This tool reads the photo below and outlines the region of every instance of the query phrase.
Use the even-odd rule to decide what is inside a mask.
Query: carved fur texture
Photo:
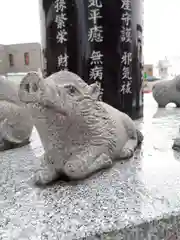
[[[156,101],[157,102],[159,107],[166,107],[167,104],[172,103],[176,104],[177,107],[180,107],[180,74],[173,79],[171,80],[161,80],[154,85],[152,90],[153,96]]]
[[[26,75],[20,84],[19,95],[20,99],[26,104],[32,115],[36,127],[39,133],[45,152],[41,159],[45,165],[46,171],[38,173],[35,178],[38,184],[47,184],[61,177],[61,175],[66,175],[69,179],[76,180],[82,179],[87,177],[93,173],[102,169],[112,166],[114,160],[131,158],[138,144],[142,142],[143,138],[142,134],[137,130],[131,118],[107,104],[97,100],[100,92],[98,85],[94,84],[88,85],[78,76],[72,72],[64,71],[60,71],[45,79],[35,72],[31,72]]]
[[[4,77],[0,77],[0,151],[2,151],[18,147],[25,145],[29,143],[29,138],[31,134],[33,126],[31,116],[27,110],[24,106],[24,104],[19,100],[18,93],[18,89],[17,85],[12,82],[8,80]]]

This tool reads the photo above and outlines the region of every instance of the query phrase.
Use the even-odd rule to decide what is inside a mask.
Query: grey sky
[[[180,31],[177,27],[179,20],[178,18],[180,9],[180,0],[144,0],[145,4],[144,43],[144,54],[145,62],[154,62],[161,58],[165,56],[172,55],[180,55]],[[5,44],[27,42],[40,42],[40,32],[38,10],[38,0],[0,0],[0,43]]]
[[[39,42],[40,40],[40,34],[38,10],[38,0],[0,0],[0,43],[3,44],[19,43],[26,42]]]

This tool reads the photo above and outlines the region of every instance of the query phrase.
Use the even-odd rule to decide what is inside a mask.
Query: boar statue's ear
[[[180,75],[178,75],[175,80],[176,82],[176,89],[179,93],[180,91]]]
[[[100,86],[96,83],[94,83],[90,85],[90,89],[89,92],[88,92],[92,99],[93,98],[94,100],[98,100],[101,94],[101,90]]]
[[[39,90],[39,86],[42,85],[43,80],[42,75],[37,72],[33,71],[29,72],[23,77],[23,78],[20,83],[18,94],[19,98],[22,102],[32,102],[36,101],[37,97],[37,91]]]

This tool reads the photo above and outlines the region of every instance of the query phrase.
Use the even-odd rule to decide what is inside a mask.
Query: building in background
[[[154,73],[153,72],[153,68],[154,70],[153,64],[144,64],[144,74],[145,72],[146,76],[148,76],[152,77]]]
[[[0,73],[1,75],[5,75],[9,73],[25,73],[29,71],[37,71],[37,70],[42,68],[41,49],[41,45],[38,43],[24,43],[22,44],[2,45],[0,45]]]
[[[6,46],[2,45],[0,45],[0,76],[1,74],[3,75],[7,73],[8,69],[7,55],[6,50]]]
[[[165,59],[161,60],[159,60],[157,65],[159,77],[162,79],[168,79],[170,76],[170,71],[172,67],[172,65],[171,65],[169,60],[168,60],[166,56]]]
[[[167,57],[169,58],[168,59],[169,61],[171,66],[169,68],[169,72],[170,78],[174,78],[176,76],[180,74],[180,66],[179,68],[180,64],[180,56],[178,55],[171,55]]]

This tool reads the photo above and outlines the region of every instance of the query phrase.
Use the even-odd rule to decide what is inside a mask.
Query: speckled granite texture
[[[180,110],[175,108],[157,109],[157,106],[150,93],[145,96],[145,118],[136,122],[139,128],[141,129],[145,136],[144,142],[141,148],[136,153],[135,157],[123,163],[118,162],[112,169],[99,173],[84,181],[77,184],[71,183],[60,183],[43,189],[35,187],[31,179],[32,174],[39,168],[38,156],[43,152],[37,133],[33,132],[31,145],[18,149],[0,153],[0,167],[1,171],[0,180],[0,239],[5,240],[20,240],[24,239],[41,240],[74,240],[78,239],[91,240],[160,240],[171,240],[180,239],[180,155],[172,150],[173,137],[175,138],[179,129],[180,115]]]

